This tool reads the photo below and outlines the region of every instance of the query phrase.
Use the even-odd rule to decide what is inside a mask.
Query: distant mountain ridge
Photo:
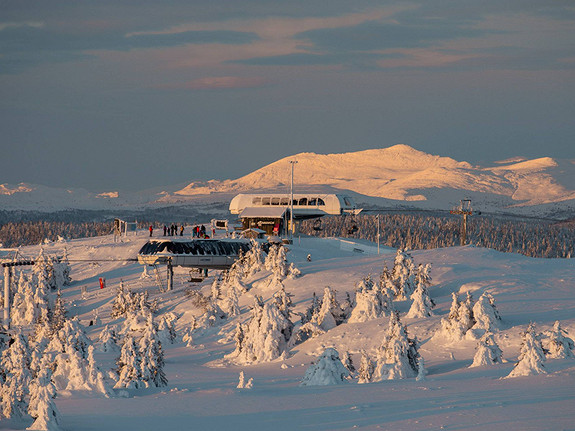
[[[92,209],[115,209],[131,207],[163,206],[201,202],[226,202],[233,194],[257,190],[288,192],[291,172],[291,161],[297,161],[294,171],[295,190],[299,191],[344,192],[352,194],[358,202],[381,207],[409,207],[431,209],[446,209],[463,198],[470,198],[485,210],[517,212],[527,214],[547,214],[559,209],[564,212],[575,211],[575,160],[558,160],[547,157],[529,160],[520,156],[494,163],[490,166],[479,166],[447,157],[428,154],[406,145],[396,145],[392,147],[336,154],[301,153],[278,160],[242,177],[235,179],[192,182],[184,187],[174,187],[161,191],[119,194],[115,192],[95,194],[82,189],[59,189],[27,184],[0,185],[0,205],[5,209],[31,209],[51,211],[73,208]]]
[[[290,161],[297,160],[295,178],[300,189],[305,185],[321,185],[342,190],[349,190],[362,195],[406,202],[428,201],[439,190],[453,190],[461,193],[484,194],[497,197],[509,205],[528,206],[556,203],[575,199],[575,165],[573,161],[557,161],[548,157],[530,160],[516,158],[498,163],[492,167],[474,166],[467,162],[459,162],[451,158],[432,155],[417,150],[407,145],[397,145],[387,148],[339,154],[328,154],[302,153],[279,160],[236,180],[195,182],[175,192],[175,196],[189,196],[262,189],[284,188],[290,181]]]

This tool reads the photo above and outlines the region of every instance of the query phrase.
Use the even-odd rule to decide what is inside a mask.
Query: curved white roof
[[[339,215],[343,213],[356,210],[356,205],[352,198],[346,195],[313,193],[298,193],[293,195],[293,205],[294,217],[318,217],[324,215]],[[239,194],[232,199],[228,208],[232,214],[240,214],[247,208],[286,208],[291,207],[290,195],[286,194],[255,193],[253,194]]]

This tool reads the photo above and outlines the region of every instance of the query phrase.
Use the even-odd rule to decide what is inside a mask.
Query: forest
[[[558,222],[536,219],[522,219],[500,216],[482,215],[468,218],[467,244],[494,249],[499,251],[519,253],[531,257],[554,258],[571,258],[573,254],[573,245],[575,241],[575,230],[572,222]],[[428,249],[460,245],[461,218],[449,215],[431,215],[423,213],[379,213],[380,244],[395,248],[408,249]],[[300,229],[302,234],[324,237],[335,236],[366,239],[377,243],[377,232],[378,216],[374,214],[361,214],[355,217],[345,216],[324,217],[321,221],[309,220],[302,222]]]

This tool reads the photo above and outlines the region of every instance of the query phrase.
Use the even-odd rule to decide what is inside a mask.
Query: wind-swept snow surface
[[[71,318],[77,317],[98,349],[90,351],[107,379],[117,364],[123,337],[142,338],[148,322],[112,312],[120,284],[135,295],[148,292],[150,303],[157,301],[154,320],[169,315],[177,334],[173,344],[166,337],[161,344],[166,385],[127,385],[113,389],[109,398],[100,391],[61,389],[54,401],[59,413],[58,426],[68,431],[183,430],[350,430],[354,429],[433,430],[556,430],[575,428],[575,358],[546,358],[545,373],[505,379],[518,362],[527,329],[532,321],[540,334],[559,334],[555,321],[560,321],[560,336],[575,338],[575,260],[537,259],[472,247],[462,247],[410,252],[415,263],[432,264],[432,284],[427,288],[436,305],[431,316],[407,318],[413,300],[395,298],[393,304],[410,338],[417,339],[418,352],[425,365],[425,379],[416,379],[416,372],[404,379],[358,383],[358,374],[365,376],[366,357],[375,359],[389,331],[390,314],[348,322],[358,281],[369,276],[377,282],[385,265],[392,268],[397,250],[385,249],[380,255],[343,250],[337,239],[295,238],[285,257],[303,273],[297,278],[281,280],[293,306],[283,310],[297,329],[315,294],[320,301],[329,285],[329,294],[344,312],[339,313],[336,325],[284,346],[277,356],[262,356],[262,361],[236,361],[229,355],[236,349],[238,324],[247,325],[260,309],[276,303],[275,291],[266,286],[273,271],[264,269],[241,279],[247,290],[238,297],[238,315],[218,315],[217,319],[201,318],[213,306],[212,285],[219,272],[213,272],[201,283],[190,283],[187,269],[175,268],[175,290],[162,293],[153,278],[141,278],[142,266],[121,260],[134,257],[147,238],[143,232],[115,244],[111,236],[48,244],[45,253],[57,253],[66,246],[71,267],[72,285],[62,287],[62,298]],[[441,319],[447,319],[453,301],[460,315],[468,298],[468,324],[472,324],[474,306],[484,294],[493,296],[500,319],[490,335],[506,360],[471,367],[484,329],[469,329],[460,337],[443,337]],[[354,363],[356,371],[342,385],[299,386],[308,368],[328,349],[336,349],[345,364]],[[0,429],[21,430],[32,425],[33,419],[0,419]],[[237,388],[241,371],[254,382],[252,389]],[[25,247],[21,252],[36,257],[39,247]],[[106,278],[106,287],[100,290],[98,277]],[[278,326],[276,330],[284,336],[290,336]]]

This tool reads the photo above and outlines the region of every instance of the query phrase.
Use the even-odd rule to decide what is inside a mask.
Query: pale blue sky
[[[331,153],[387,147],[401,142],[426,152],[475,163],[499,160],[513,156],[575,158],[575,5],[572,1],[464,0],[387,1],[281,0],[52,1],[0,0],[0,183],[29,182],[61,187],[83,187],[94,191],[140,189],[204,179],[237,178],[277,159],[299,152]]]

